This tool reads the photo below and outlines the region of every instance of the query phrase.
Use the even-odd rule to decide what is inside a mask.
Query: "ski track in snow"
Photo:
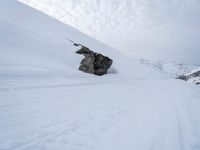
[[[1,97],[7,97],[7,99],[1,101],[0,107],[1,111],[0,118],[0,134],[0,141],[1,149],[6,150],[48,149],[88,150],[90,149],[94,150],[111,149],[120,150],[125,149],[154,150],[168,149],[173,150],[193,149],[198,150],[200,147],[199,139],[200,119],[196,108],[199,108],[199,99],[185,83],[167,79],[166,80],[156,79],[143,80],[139,79],[130,79],[125,82],[116,81],[111,79],[107,84],[106,80],[96,83],[89,82],[74,86],[71,84],[63,83],[64,86],[53,85],[42,88],[25,88],[27,85],[22,89],[17,89],[21,84],[21,80],[15,82],[16,88],[12,89],[4,90],[0,92]],[[39,87],[45,83],[38,81]],[[25,81],[22,85],[30,84],[30,82]],[[178,87],[173,88],[172,84],[178,84]],[[44,80],[49,84],[53,81]],[[186,94],[181,94],[183,92]]]

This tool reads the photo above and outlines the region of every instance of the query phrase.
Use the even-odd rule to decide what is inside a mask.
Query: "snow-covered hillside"
[[[179,80],[172,79],[153,68],[142,64],[138,60],[133,60],[122,55],[122,54],[73,28],[62,23],[36,10],[14,0],[1,0],[0,3],[0,150],[67,150],[130,150],[134,149],[141,150],[151,149],[156,150],[200,150],[200,91],[199,87]],[[81,72],[78,69],[82,57],[74,53],[78,48],[66,39],[72,40],[82,44],[97,52],[100,52],[112,58],[114,62],[110,72],[114,69],[114,73],[99,77]]]
[[[106,46],[101,43],[66,25],[59,22],[54,19],[36,11],[18,2],[14,1],[9,1],[3,0],[0,5],[1,33],[0,38],[2,42],[1,47],[4,51],[1,51],[1,57],[2,57],[0,61],[1,67],[7,75],[12,74],[14,70],[18,72],[14,73],[18,75],[20,74],[19,70],[28,69],[30,73],[30,69],[35,71],[38,69],[40,76],[44,71],[49,71],[58,75],[62,74],[69,75],[69,71],[72,77],[76,71],[80,62],[81,58],[75,54],[77,47],[73,47],[73,44],[66,40],[68,39],[87,46],[93,50],[104,54],[109,56],[114,59],[114,63],[113,67],[116,67],[119,73],[127,72],[128,63],[131,62],[123,63],[122,62],[127,60],[127,58],[123,57],[120,53]],[[132,67],[140,69],[136,66],[135,62]],[[137,75],[138,71],[133,74]],[[17,66],[18,70],[15,69]]]
[[[200,4],[199,0],[166,0],[168,1],[159,0],[91,0],[19,0],[34,7],[88,34],[106,43],[130,56],[149,59],[171,61],[176,61],[188,63],[196,63],[200,64],[199,56],[200,54],[200,44],[198,39],[200,39]]]

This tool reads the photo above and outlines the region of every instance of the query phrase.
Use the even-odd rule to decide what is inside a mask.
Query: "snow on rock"
[[[198,71],[195,71],[188,73],[184,75],[179,76],[178,79],[179,79],[191,82],[196,84],[200,84],[200,70],[196,70]]]
[[[200,77],[192,77],[194,78],[190,78],[188,81],[195,84],[199,85],[200,83]]]

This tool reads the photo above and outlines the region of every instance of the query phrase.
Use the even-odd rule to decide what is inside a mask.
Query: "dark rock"
[[[190,76],[193,77],[200,77],[200,70],[198,71],[197,71],[191,74]]]
[[[83,72],[92,74],[96,75],[101,76],[105,74],[107,74],[108,70],[111,66],[113,62],[112,59],[101,54],[96,53],[92,51],[88,48],[84,46],[82,46],[80,50],[76,51],[76,53],[81,54],[82,54],[86,57],[81,61],[81,64],[79,68],[79,70],[83,71]]]
[[[180,76],[176,79],[182,79],[180,80],[188,81],[189,80],[198,85],[200,84],[200,70],[195,72],[194,72],[190,74]]]
[[[185,75],[182,75],[177,78],[183,80],[187,81],[192,78],[199,77],[200,77],[200,70],[198,71],[197,71],[193,73]]]
[[[80,64],[79,70],[80,70],[87,73],[94,74],[95,72],[94,67],[94,63],[95,59],[93,54],[91,53],[87,54],[84,54],[85,58],[81,61],[81,66]]]
[[[80,50],[76,51],[77,54],[84,54],[82,55],[92,53],[95,53],[93,52],[88,48],[84,46],[82,46]]]
[[[75,43],[74,42],[74,46],[81,46],[79,44]]]
[[[177,79],[183,80],[186,81],[188,80],[188,77],[184,75],[180,75],[182,76],[178,76]]]

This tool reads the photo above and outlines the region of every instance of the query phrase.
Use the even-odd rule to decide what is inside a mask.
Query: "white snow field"
[[[200,150],[200,90],[199,86],[170,78],[166,75],[161,73],[154,68],[143,65],[138,61],[129,59],[118,52],[85,35],[71,27],[64,24],[44,14],[14,0],[1,0],[0,3],[0,150]],[[78,71],[79,64],[81,60],[82,56],[75,54],[75,50],[79,49],[65,39],[69,39],[87,46],[93,50],[107,55],[113,59],[114,63],[110,74],[100,77],[88,74]]]

